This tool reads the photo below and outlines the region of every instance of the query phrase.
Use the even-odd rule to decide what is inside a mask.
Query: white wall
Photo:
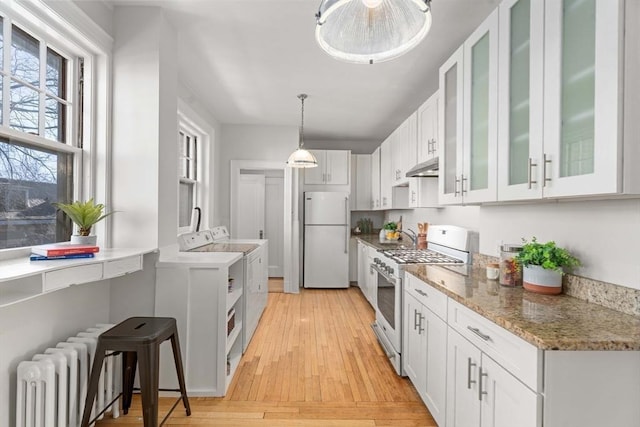
[[[16,389],[17,379],[16,374],[19,361],[30,360],[33,356],[79,332],[98,323],[106,323],[109,318],[109,281],[102,281],[91,284],[71,287],[40,296],[36,298],[0,309],[0,372],[0,426],[15,426]]]
[[[215,178],[217,191],[216,204],[216,216],[220,221],[219,225],[230,226],[230,160],[247,160],[280,161],[284,164],[292,152],[296,149],[298,142],[298,126],[260,126],[238,125],[222,125],[219,160],[216,164],[217,173]]]
[[[558,245],[568,249],[581,260],[583,266],[575,270],[575,274],[640,290],[640,263],[638,259],[638,242],[640,238],[640,199],[585,201],[571,201],[484,206],[450,207],[439,209],[417,209],[413,211],[390,211],[387,216],[395,220],[403,214],[403,228],[416,229],[416,223],[425,221],[434,224],[452,224],[466,227],[479,232],[481,254],[499,256],[498,247],[500,243],[520,243],[522,238],[531,239],[534,235],[540,241],[554,240]]]
[[[176,33],[165,18],[161,9],[152,7],[116,7],[114,11],[114,27],[115,39],[113,57],[113,131],[111,176],[113,180],[112,195],[113,209],[119,211],[113,218],[113,245],[119,247],[161,246],[175,243],[177,228],[177,70]]]

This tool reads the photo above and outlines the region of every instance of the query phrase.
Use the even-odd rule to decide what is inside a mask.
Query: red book
[[[64,242],[60,243],[57,243],[32,247],[32,253],[38,255],[49,257],[56,256],[60,256],[76,254],[82,254],[95,253],[99,252],[99,247],[94,245],[72,244],[68,242]]]

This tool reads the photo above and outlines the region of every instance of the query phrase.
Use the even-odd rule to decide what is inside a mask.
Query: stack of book
[[[32,247],[32,253],[30,257],[30,261],[57,260],[64,259],[93,258],[99,250],[98,246],[91,245],[75,244],[68,242],[63,242]]]

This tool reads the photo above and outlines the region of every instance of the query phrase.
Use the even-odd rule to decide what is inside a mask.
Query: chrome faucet
[[[414,230],[408,228],[405,232],[403,229],[402,233],[409,237],[412,243],[412,248],[415,249],[416,249],[417,245],[417,235]],[[411,234],[408,233],[410,232]]]

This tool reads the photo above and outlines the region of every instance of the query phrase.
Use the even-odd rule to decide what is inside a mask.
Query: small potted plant
[[[92,226],[101,220],[115,212],[103,214],[104,208],[104,204],[95,204],[93,198],[85,202],[76,201],[70,204],[62,203],[51,203],[58,209],[64,212],[78,228],[78,234],[71,236],[71,243],[82,244],[95,245],[97,241],[97,236],[90,235]]]
[[[398,240],[399,236],[399,232],[397,230],[398,226],[396,222],[392,221],[389,221],[383,225],[383,229],[385,232],[385,236],[387,240]]]
[[[556,245],[554,241],[550,241],[545,243],[538,243],[535,237],[529,242],[523,239],[523,248],[515,257],[515,259],[523,269],[523,287],[530,291],[538,293],[554,295],[562,293],[562,279],[564,271],[580,265],[580,261],[569,253],[566,249],[561,248]]]

